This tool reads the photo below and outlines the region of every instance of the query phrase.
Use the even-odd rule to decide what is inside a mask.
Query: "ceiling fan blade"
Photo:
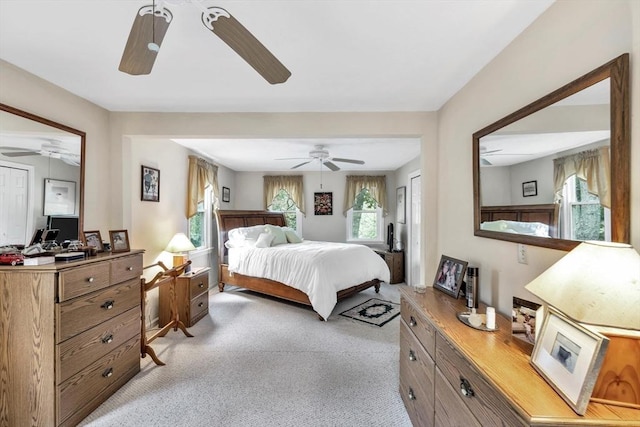
[[[264,78],[271,84],[283,83],[291,76],[291,72],[257,39],[238,21],[224,9],[217,7],[209,7],[202,14],[202,21],[205,26],[220,38],[260,74]]]
[[[491,162],[486,159],[481,157],[480,160],[480,164],[483,166],[491,166],[492,164]]]
[[[121,60],[119,67],[120,71],[133,75],[143,75],[150,74],[160,47],[173,16],[169,10],[163,7],[157,8],[153,6],[145,6],[139,9],[131,29]]]
[[[19,157],[26,156],[39,155],[39,153],[37,152],[31,151],[27,151],[25,152],[2,152],[2,156],[3,155],[7,157]]]
[[[339,162],[343,162],[355,164],[361,164],[359,165],[365,164],[365,162],[361,160],[348,159],[338,158],[332,158],[331,160]]]
[[[295,169],[300,167],[311,162],[312,161],[308,161],[301,163],[292,167],[291,169]]]
[[[330,161],[329,162],[328,160],[323,162],[324,165],[333,171],[337,171],[341,169],[336,165]]]

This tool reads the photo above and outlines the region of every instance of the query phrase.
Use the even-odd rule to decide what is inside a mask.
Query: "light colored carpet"
[[[195,338],[187,338],[180,332],[170,331],[166,337],[157,339],[151,344],[166,366],[156,366],[149,356],[142,360],[140,373],[129,382],[80,424],[88,426],[264,426],[411,426],[398,391],[399,347],[399,316],[382,327],[362,323],[337,314],[373,297],[399,302],[397,286],[383,284],[379,295],[370,289],[339,303],[327,322],[321,322],[310,308],[275,300],[231,287],[221,293],[212,290],[209,315],[189,329]]]

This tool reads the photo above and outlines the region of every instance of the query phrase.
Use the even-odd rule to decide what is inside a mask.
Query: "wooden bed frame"
[[[558,226],[558,220],[559,204],[538,204],[536,205],[523,205],[501,206],[481,206],[481,223],[487,221],[508,220],[522,222],[539,222],[548,225],[550,237],[557,238]]]
[[[217,210],[217,215],[219,250],[219,288],[220,292],[224,291],[225,284],[236,286],[274,297],[310,306],[311,302],[304,292],[279,282],[267,279],[248,276],[229,272],[226,260],[227,248],[223,245],[228,239],[228,231],[234,228],[266,224],[285,226],[285,219],[282,213],[252,210]],[[338,301],[342,300],[371,287],[378,293],[380,288],[380,280],[374,279],[337,292]]]

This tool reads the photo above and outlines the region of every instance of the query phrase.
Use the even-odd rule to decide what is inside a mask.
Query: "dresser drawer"
[[[139,370],[140,344],[139,338],[136,336],[68,379],[58,387],[57,394],[59,405],[58,420],[63,421],[70,416],[77,410],[87,404],[103,391],[116,382],[123,376]]]
[[[134,255],[117,259],[110,262],[111,272],[111,283],[116,284],[134,278],[139,278],[142,274],[143,267],[142,262],[142,255]]]
[[[105,262],[101,262],[67,270],[61,271],[59,277],[59,301],[64,301],[81,296],[94,291],[110,286],[110,269],[109,264]]]
[[[462,382],[466,379],[469,388],[473,391],[473,395],[461,399],[482,425],[503,426],[519,426],[526,425],[523,421],[493,386],[492,386],[470,365],[468,361],[439,334],[436,338],[436,364],[453,389],[458,390],[456,394],[461,396]],[[440,392],[436,386],[436,397]],[[526,385],[522,391],[526,392]],[[501,363],[497,359],[495,363]]]
[[[438,367],[435,370],[435,425],[439,427],[458,427],[462,426],[477,427],[482,427],[469,408],[463,403],[463,399],[458,391],[451,386]],[[488,426],[496,426],[500,424],[485,424]]]
[[[193,277],[189,279],[189,295],[191,299],[203,293],[204,292],[208,291],[209,285],[209,276],[208,271]]]
[[[405,322],[401,320],[400,325],[400,393],[413,425],[420,426],[432,426],[434,422],[434,373],[435,365],[433,360],[415,337]]]
[[[61,342],[120,314],[140,304],[140,281],[136,278],[124,283],[117,285],[71,300],[56,305],[57,317],[57,344]]]
[[[401,301],[401,316],[402,318],[416,336],[423,346],[433,358],[435,354],[435,327],[427,320],[426,320],[423,314],[417,311],[403,298]]]
[[[208,313],[209,294],[206,292],[193,299],[190,304],[190,320],[189,324],[191,325],[193,324],[207,313]]]
[[[57,371],[57,382],[60,383],[99,358],[122,344],[139,333],[141,317],[139,308],[135,307],[60,344],[56,347],[58,366],[61,367]]]

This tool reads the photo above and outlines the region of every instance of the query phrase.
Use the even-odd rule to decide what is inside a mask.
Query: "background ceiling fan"
[[[341,169],[334,162],[340,162],[363,165],[365,162],[361,160],[330,157],[329,152],[325,149],[324,145],[315,145],[314,149],[309,152],[309,156],[304,158],[288,158],[276,159],[279,160],[305,160],[305,161],[294,166],[290,169],[295,169],[312,162],[317,161],[333,171],[337,171]]]
[[[203,25],[221,39],[271,84],[283,83],[290,77],[291,72],[258,40],[238,21],[224,9],[217,7],[205,7],[197,1],[190,3],[198,7],[203,11],[201,17]],[[169,9],[163,6],[164,1],[155,2],[151,5],[141,7],[137,13],[128,38],[119,67],[120,71],[133,75],[139,75],[150,74],[168,28],[173,19],[173,15]]]
[[[4,146],[0,147],[2,155],[9,157],[19,157],[39,155],[60,160],[70,165],[76,166],[80,166],[80,155],[72,152],[68,149],[59,141],[55,139],[38,138],[40,139],[44,139],[44,141],[39,148],[31,148]]]

